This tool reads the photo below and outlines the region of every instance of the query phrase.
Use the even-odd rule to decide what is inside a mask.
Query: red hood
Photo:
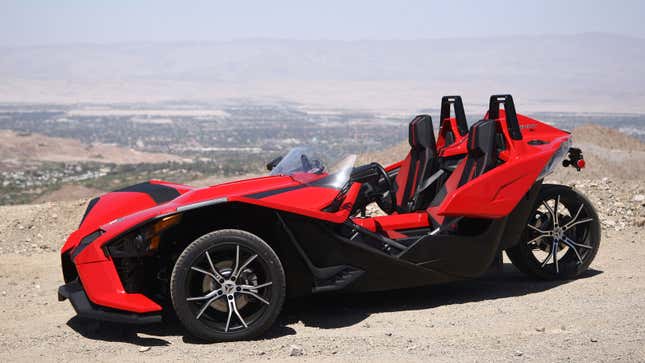
[[[181,208],[224,198],[228,201],[238,201],[266,206],[305,214],[320,213],[321,209],[328,205],[338,193],[337,190],[325,187],[305,185],[288,176],[267,176],[230,182],[203,188],[198,188],[156,180],[138,184],[105,194],[90,201],[80,226],[68,239],[62,249],[63,253],[79,244],[80,239],[99,229],[106,231],[105,238],[124,231],[157,216],[174,212]],[[312,188],[318,189],[312,194]]]
[[[230,197],[246,195],[290,186],[299,185],[292,178],[281,176],[277,177],[262,177],[230,182],[208,187],[199,188],[157,180],[153,180],[110,192],[92,200],[89,204],[78,230],[91,232],[110,222],[133,214],[137,212],[153,208],[165,204],[173,208],[223,197]]]

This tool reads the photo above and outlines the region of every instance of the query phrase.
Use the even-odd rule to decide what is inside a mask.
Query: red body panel
[[[437,211],[439,215],[448,216],[462,216],[480,218],[500,218],[509,214],[522,197],[535,182],[536,178],[549,160],[551,153],[546,153],[542,155],[536,155],[529,159],[512,160],[492,170],[480,177],[459,188],[446,198]]]
[[[438,148],[439,157],[452,157],[460,155],[463,155],[467,153],[467,136],[458,138],[452,145],[441,147],[443,148]]]
[[[467,150],[466,142],[468,137],[459,133],[459,129],[457,125],[457,121],[455,117],[448,119],[442,121],[436,143],[439,157],[449,157],[466,154]],[[454,142],[450,145],[446,145],[446,133],[451,130],[455,138]]]
[[[141,294],[136,294],[126,293],[123,287],[114,265],[111,261],[106,260],[99,262],[82,264],[77,264],[77,268],[81,281],[90,282],[82,284],[88,296],[93,303],[117,309],[141,313],[153,312],[162,310],[161,306],[156,303],[145,296]]]
[[[458,188],[448,195],[438,208],[437,213],[443,216],[461,216],[481,218],[500,218],[509,214],[533,184],[552,156],[560,148],[561,144],[570,138],[570,134],[528,117],[518,114],[518,119],[523,135],[522,140],[513,140],[508,133],[504,111],[500,109],[500,117],[498,121],[507,143],[507,148],[500,157],[505,160],[503,164]],[[541,145],[530,145],[531,140],[540,140],[545,143]]]

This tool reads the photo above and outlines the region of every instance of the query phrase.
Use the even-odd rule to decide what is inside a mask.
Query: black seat
[[[471,126],[468,137],[468,152],[465,160],[461,161],[457,168],[443,184],[438,192],[430,204],[428,211],[433,221],[441,221],[444,219],[435,214],[437,209],[445,199],[449,195],[458,188],[470,181],[471,181],[493,168],[497,165],[497,153],[496,140],[497,122],[493,120],[481,120]]]
[[[397,206],[396,210],[400,213],[416,210],[421,202],[418,198],[420,189],[424,184],[438,169],[436,157],[437,153],[436,144],[431,116],[427,115],[418,115],[409,123],[409,142],[411,149],[407,156],[404,160],[395,179],[394,186],[396,193],[396,202]]]
[[[459,183],[460,186],[488,171],[497,165],[496,133],[497,127],[497,123],[492,120],[480,120],[471,127],[468,137],[468,153],[464,170]]]

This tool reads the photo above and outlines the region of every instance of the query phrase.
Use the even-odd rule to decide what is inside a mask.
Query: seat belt
[[[445,172],[442,168],[440,170],[436,172],[429,178],[425,180],[417,190],[415,194],[414,198],[412,201],[416,204],[418,200],[419,195],[425,191],[440,178]]]

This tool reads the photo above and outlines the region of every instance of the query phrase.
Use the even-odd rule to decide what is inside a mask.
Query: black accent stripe
[[[96,197],[89,202],[87,207],[81,220],[80,224],[82,225],[83,222],[86,218],[89,213],[97,203],[99,201],[100,197]]]
[[[333,173],[335,174],[330,174],[326,176],[311,182],[307,183],[308,186],[323,187],[328,187],[333,188],[333,186],[332,186],[335,181],[337,174],[338,173]]]
[[[144,193],[150,196],[157,204],[161,204],[172,200],[180,196],[180,193],[175,189],[171,187],[159,184],[155,184],[147,182],[144,182],[113,191],[116,192],[137,192]]]
[[[304,188],[307,186],[305,185],[297,185],[295,186],[287,187],[261,192],[245,195],[245,197],[253,199],[260,199],[268,197],[275,195],[292,191]]]

